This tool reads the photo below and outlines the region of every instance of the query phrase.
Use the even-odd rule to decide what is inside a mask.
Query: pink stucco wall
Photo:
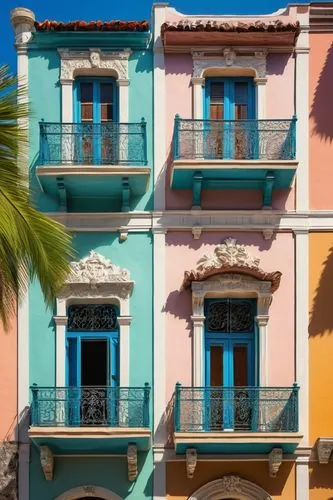
[[[192,118],[192,91],[191,80],[193,65],[191,54],[166,54],[165,58],[166,80],[166,133],[167,155],[166,165],[167,169],[166,186],[166,206],[170,209],[190,209],[192,205],[191,191],[178,191],[170,189],[170,177],[172,166],[172,139],[175,115],[178,113],[182,118]],[[266,110],[266,117],[274,119],[279,118],[290,119],[294,113],[294,62],[291,56],[287,54],[270,54],[267,59]],[[260,209],[262,201],[261,192],[245,190],[239,191],[213,190],[204,190],[202,197],[202,209]],[[294,209],[294,189],[275,191],[273,198],[273,208],[280,209]]]
[[[0,400],[1,404],[0,425],[0,441],[5,440],[10,440],[14,439],[14,434],[16,425],[17,391],[17,341],[16,320],[15,316],[10,323],[9,331],[5,331],[2,324],[0,324]]]
[[[311,33],[310,36],[310,104],[310,143],[309,147],[310,155],[310,208],[318,210],[333,210],[333,204],[332,189],[333,179],[333,123],[332,119],[333,113],[332,87],[333,75],[333,54],[332,33]]]
[[[277,271],[282,271],[282,277],[279,289],[275,292],[270,310],[270,319],[268,325],[268,384],[274,386],[288,386],[294,382],[294,246],[292,233],[278,233],[272,241],[265,241],[260,233],[230,233],[216,232],[202,233],[200,240],[194,240],[190,232],[175,232],[169,231],[167,235],[167,297],[166,308],[167,318],[166,361],[167,383],[167,400],[169,401],[174,390],[175,383],[178,381],[185,385],[192,385],[192,329],[190,317],[192,312],[191,291],[179,292],[185,271],[194,269],[198,260],[205,254],[213,252],[215,247],[225,239],[231,236],[236,238],[239,243],[246,244],[252,255],[260,258],[260,265],[266,272]]]

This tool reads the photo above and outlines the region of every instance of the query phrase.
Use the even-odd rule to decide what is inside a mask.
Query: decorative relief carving
[[[317,448],[318,460],[320,464],[328,464],[329,461],[333,450],[333,438],[319,438],[317,444]]]
[[[96,488],[94,486],[88,485],[87,486],[83,486],[84,493],[87,494],[91,495],[95,495],[96,491]]]
[[[118,296],[122,298],[127,298],[132,291],[134,282],[130,280],[130,274],[128,270],[115,265],[109,260],[92,250],[88,256],[77,262],[72,262],[70,274],[65,283],[65,286],[58,297],[64,298],[70,296],[83,297],[87,296],[94,297]]]
[[[201,78],[206,70],[210,68],[222,68],[249,69],[254,71],[256,78],[265,79],[266,77],[266,52],[262,50],[257,50],[253,56],[243,55],[236,54],[235,50],[227,47],[220,56],[212,55],[214,56],[208,56],[202,52],[192,52],[193,62],[193,77]]]
[[[283,455],[283,451],[282,448],[273,448],[269,454],[269,473],[270,477],[274,478],[276,477],[282,462]]]
[[[195,240],[199,240],[201,236],[202,232],[202,227],[197,225],[192,227],[192,233],[193,237]]]
[[[235,238],[228,238],[221,244],[216,247],[213,254],[205,255],[197,262],[197,266],[195,270],[185,272],[182,288],[188,288],[192,282],[205,280],[215,275],[234,272],[240,274],[247,274],[259,280],[264,281],[271,282],[271,292],[274,292],[279,286],[281,276],[281,272],[267,273],[259,268],[260,260],[251,256],[245,246],[237,243]],[[225,282],[224,277],[222,282]]]
[[[211,482],[201,487],[189,497],[189,500],[206,500],[210,498],[220,498],[233,497],[233,493],[238,498],[251,498],[251,500],[272,500],[272,497],[260,487],[253,483],[237,476],[230,475],[224,476],[220,479]]]
[[[137,449],[136,445],[132,444],[129,444],[128,447],[127,452],[128,472],[128,480],[133,482],[136,478],[138,473],[137,466]]]
[[[187,478],[191,480],[194,476],[195,469],[197,464],[197,453],[196,448],[188,448],[186,451],[186,468]]]
[[[53,472],[54,460],[53,455],[50,449],[46,446],[40,446],[40,456],[41,466],[46,480],[53,480]]]
[[[131,51],[113,52],[103,52],[99,49],[91,49],[88,51],[70,51],[66,49],[58,49],[61,59],[61,70],[60,79],[70,81],[74,79],[75,73],[79,70],[87,70],[96,68],[110,71],[116,73],[117,79],[124,80],[128,80],[128,59]]]

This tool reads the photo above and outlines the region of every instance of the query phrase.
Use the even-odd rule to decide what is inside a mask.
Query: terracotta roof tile
[[[148,21],[122,21],[118,20],[104,21],[90,21],[90,22],[79,20],[67,22],[60,22],[53,20],[46,20],[42,22],[35,21],[35,29],[40,32],[45,31],[99,31],[122,32],[147,32],[150,28]]]

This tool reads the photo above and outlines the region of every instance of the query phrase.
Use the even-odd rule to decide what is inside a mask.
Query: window
[[[75,105],[74,112],[76,127],[76,154],[80,156],[82,163],[107,164],[114,164],[117,156],[117,103],[115,82],[111,79],[82,79],[77,79],[74,89],[75,96],[74,101]]]
[[[68,322],[66,339],[67,355],[67,384],[69,392],[69,418],[72,424],[84,425],[97,424],[103,425],[109,422],[111,418],[115,418],[116,412],[114,393],[115,388],[119,386],[119,332],[117,318],[118,312],[115,306],[108,304],[99,304],[83,305],[79,304],[70,306],[68,310]]]
[[[254,385],[256,374],[254,358],[256,301],[251,299],[212,299],[205,302],[205,381],[206,387],[210,388],[208,400],[209,416],[207,424],[213,430],[240,428],[244,431],[250,423],[249,406],[247,407],[249,394],[246,388]]]
[[[251,120],[255,118],[255,105],[253,80],[248,78],[208,78],[206,82],[205,91],[204,114],[205,119],[210,121],[206,124],[205,151],[205,157],[215,159],[239,159],[248,158],[250,152],[252,129],[250,124],[242,122],[242,120]]]

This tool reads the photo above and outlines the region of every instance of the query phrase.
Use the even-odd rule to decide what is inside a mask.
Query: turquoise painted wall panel
[[[152,142],[153,138],[153,75],[152,71],[153,63],[153,55],[151,50],[147,51],[136,51],[131,54],[129,61],[129,76],[130,80],[129,93],[129,122],[139,122],[143,116],[147,123],[147,154],[148,164],[151,168],[151,174],[149,188],[147,192],[144,196],[135,198],[131,208],[137,210],[151,210],[153,206],[152,188],[153,184],[153,146]]]
[[[30,184],[34,201],[40,210],[45,211],[58,211],[58,201],[42,193],[35,175],[35,168],[39,152],[39,121],[43,120],[47,122],[59,122],[61,118],[61,86],[59,80],[60,69],[59,68],[60,62],[58,53],[54,50],[35,50],[29,52],[29,89],[28,87],[31,116],[29,123],[29,142],[30,176]]]
[[[130,330],[130,386],[143,386],[145,382],[152,383],[152,249],[151,235],[145,233],[129,234],[127,241],[120,243],[118,233],[76,233],[74,237],[74,243],[79,259],[88,255],[90,250],[94,250],[109,259],[118,266],[127,268],[130,272],[131,278],[135,283],[133,293],[130,299],[130,313],[133,318]],[[45,309],[39,285],[35,283],[30,288],[29,298],[30,304],[30,384],[35,383],[43,385],[54,385],[55,377],[55,333],[52,318],[54,312]]]
[[[126,455],[122,458],[58,458],[55,460],[54,479],[51,481],[46,481],[40,465],[40,458],[36,449],[32,445],[31,450],[30,473],[30,500],[53,500],[61,494],[70,489],[86,485],[91,485],[100,486],[108,489],[122,498],[133,500],[143,500],[148,498],[152,498],[152,472],[153,468],[152,453],[139,453],[138,458],[138,467],[139,473],[135,482],[129,482],[127,478],[127,464]]]

